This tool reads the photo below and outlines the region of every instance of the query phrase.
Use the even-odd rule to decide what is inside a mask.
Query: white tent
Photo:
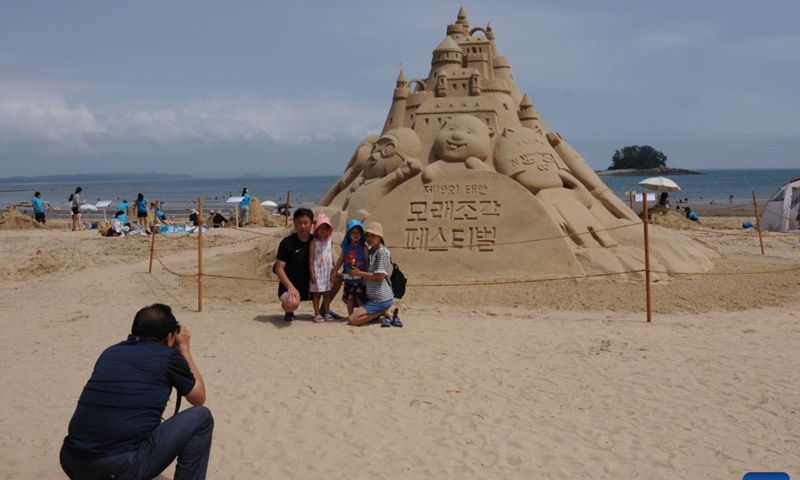
[[[796,178],[786,183],[776,192],[771,196],[764,208],[761,215],[761,226],[763,230],[769,231],[784,232],[800,229],[800,178]]]

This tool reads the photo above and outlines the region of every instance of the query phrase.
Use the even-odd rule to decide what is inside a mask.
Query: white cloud
[[[62,96],[50,94],[25,94],[16,92],[12,94],[0,94],[0,142],[7,143],[14,141],[44,141],[71,150],[80,151],[89,149],[88,138],[103,133],[105,127],[85,105],[69,106]]]
[[[91,108],[85,105],[71,105],[62,95],[25,93],[15,92],[0,92],[0,143],[24,142],[40,142],[51,150],[70,153],[95,151],[143,142],[168,145],[184,142],[232,142],[262,138],[290,144],[341,139],[360,140],[382,124],[384,111],[348,101],[324,99],[268,99],[252,97],[218,97],[165,105],[124,105]]]

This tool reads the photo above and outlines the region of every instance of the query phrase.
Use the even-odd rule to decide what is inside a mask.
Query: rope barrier
[[[406,287],[450,287],[473,286],[490,286],[501,285],[518,284],[537,283],[553,281],[570,280],[621,275],[633,273],[640,273],[645,272],[645,269],[638,269],[619,272],[615,272],[598,274],[591,274],[579,276],[565,277],[552,277],[532,279],[520,279],[499,281],[476,283],[432,283],[420,284],[408,283]]]
[[[204,278],[215,278],[236,280],[251,281],[261,282],[266,283],[279,283],[280,281],[276,279],[261,279],[253,278],[237,277],[229,276],[214,274],[203,273]]]
[[[790,220],[788,221],[794,220],[790,217],[785,217],[782,213],[778,213],[771,211],[767,211],[766,208],[766,204],[762,209],[761,215],[763,216],[765,213],[774,217],[778,217],[781,220]]]
[[[754,231],[730,232],[724,232],[712,231],[708,230],[698,235],[688,234],[687,232],[686,236],[693,237],[715,237],[730,236],[749,236],[747,237],[757,236],[757,231],[753,230]]]
[[[714,276],[736,276],[759,275],[800,271],[800,266],[790,268],[765,271],[743,272],[689,272],[667,271],[663,271],[651,270],[652,273],[655,273],[671,275],[677,275]]]
[[[159,237],[157,238],[163,238],[173,240],[180,240],[178,239],[189,237],[194,235],[190,232],[187,232],[189,233],[179,234],[158,233]]]
[[[651,320],[650,274],[660,274],[671,276],[719,277],[730,276],[765,275],[800,271],[800,266],[770,270],[743,272],[687,272],[650,269],[648,258],[647,222],[636,221],[632,223],[594,230],[545,237],[494,243],[490,243],[493,247],[525,244],[569,238],[575,239],[583,235],[595,235],[602,232],[644,225],[645,268],[614,272],[589,274],[574,276],[512,279],[487,282],[453,282],[409,283],[407,287],[415,288],[436,287],[460,287],[517,285],[561,281],[572,281],[585,279],[644,273],[647,290],[647,322]],[[198,272],[193,274],[180,273],[168,268],[155,250],[155,235],[151,240],[151,270],[152,258],[156,259],[163,269],[170,274],[183,278],[196,278],[198,283],[198,311],[202,311],[202,281],[204,277],[225,280],[256,282],[270,284],[280,283],[279,279],[241,277],[230,275],[203,273],[202,268],[202,236],[197,235],[198,245],[189,245],[185,248],[158,248],[164,251],[185,251],[191,248],[198,248]],[[249,234],[250,237],[233,239],[228,237],[224,245],[233,245],[252,241],[254,236],[277,238],[284,238],[284,233],[260,232],[234,226],[229,228]],[[689,237],[729,237],[746,236],[752,238],[754,233],[750,230],[744,230],[740,232],[724,232],[704,230],[694,233],[683,233]],[[731,205],[716,207],[707,211],[717,214],[734,209],[741,210],[746,205]],[[191,236],[191,232],[176,235],[160,234],[161,238],[176,240]],[[391,246],[392,249],[411,250],[425,250],[423,246]],[[759,215],[757,200],[753,191],[753,204],[759,220],[766,210],[766,204]],[[769,237],[796,248],[800,245],[791,243],[768,233]],[[770,211],[769,214],[785,219],[783,215]],[[199,209],[202,213],[202,199],[198,198]],[[472,246],[480,247],[483,243],[479,241]],[[647,210],[646,203],[643,211],[646,218]]]
[[[753,205],[750,203],[742,203],[733,205],[725,206],[721,206],[717,207],[715,203],[714,208],[710,208],[698,207],[695,211],[699,213],[715,213],[722,212],[730,210],[740,210],[748,208]]]
[[[255,235],[268,236],[276,238],[283,238],[285,235],[274,233],[259,232],[242,228],[236,227],[225,227],[232,230],[241,231],[250,234]],[[276,228],[285,228],[283,227],[273,227]]]
[[[182,277],[188,278],[193,277],[197,277],[197,274],[183,274],[176,272],[172,270],[164,264],[160,257],[159,257],[157,252],[153,252],[155,253],[154,257],[165,270],[170,273],[177,276]]]
[[[768,232],[763,232],[767,234],[767,236],[779,242],[784,243],[793,247],[794,248],[800,248],[800,244],[788,242],[776,236],[771,232],[766,231]]]

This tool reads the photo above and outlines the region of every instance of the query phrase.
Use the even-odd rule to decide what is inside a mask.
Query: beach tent
[[[762,211],[761,218],[761,225],[762,229],[767,231],[784,232],[796,230],[800,229],[800,178],[796,178],[786,183],[776,192],[771,196]]]

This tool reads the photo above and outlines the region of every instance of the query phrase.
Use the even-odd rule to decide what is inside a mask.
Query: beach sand
[[[400,309],[405,329],[311,323],[311,305],[303,305],[297,322],[283,323],[274,283],[205,278],[203,312],[198,314],[196,280],[172,276],[157,263],[148,275],[149,238],[100,238],[94,231],[72,232],[56,227],[42,230],[0,231],[0,317],[4,331],[0,353],[0,479],[66,478],[58,465],[58,452],[79,394],[101,350],[125,338],[136,310],[155,301],[169,304],[192,333],[193,354],[207,384],[208,402],[216,421],[208,478],[365,479],[491,478],[606,479],[740,479],[747,471],[781,471],[800,476],[800,371],[795,367],[800,361],[800,271],[756,275],[674,276],[653,285],[654,324],[645,323],[645,291],[642,281],[587,280],[493,286],[490,279],[476,286],[425,288],[412,285],[431,281],[433,277],[406,270],[411,285]],[[800,266],[799,235],[772,235],[765,240],[767,255],[761,256],[756,235],[740,231],[741,217],[712,219],[683,232],[716,250],[714,274],[777,270]],[[265,237],[234,230],[216,230],[205,237],[204,264],[209,273],[264,279],[268,267],[252,260],[268,254],[260,249]],[[159,258],[174,271],[189,274],[196,268],[195,237],[158,239]],[[159,479],[172,479],[171,467]]]

